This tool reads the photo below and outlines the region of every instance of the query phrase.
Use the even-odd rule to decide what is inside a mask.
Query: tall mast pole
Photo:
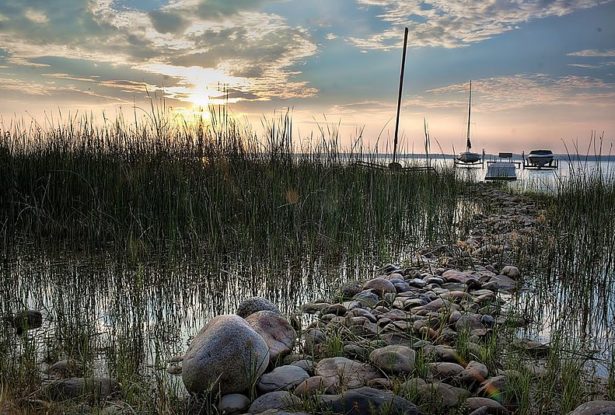
[[[408,29],[406,26],[404,36],[404,41],[402,57],[400,78],[399,87],[399,91],[397,107],[396,125],[395,132],[394,142],[393,163],[395,163],[397,154],[398,136],[400,116],[401,102],[402,98],[403,86],[404,74],[405,68],[406,52],[408,36]]]
[[[467,137],[467,150],[468,152],[471,148],[470,133],[470,127],[471,111],[472,91],[472,87],[471,89],[472,84],[470,80],[469,106],[468,107],[468,116]]]

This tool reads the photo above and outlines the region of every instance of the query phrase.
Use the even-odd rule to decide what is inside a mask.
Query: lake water
[[[300,303],[328,296],[344,281],[369,278],[384,261],[399,262],[408,258],[409,252],[374,252],[326,263],[320,258],[288,258],[285,263],[272,265],[264,258],[256,258],[238,253],[223,260],[188,256],[171,259],[156,255],[136,261],[127,261],[109,254],[45,253],[31,247],[26,243],[21,252],[0,264],[0,314],[6,315],[15,310],[29,308],[41,310],[45,317],[45,325],[34,340],[39,351],[38,359],[53,361],[70,356],[87,362],[93,373],[103,375],[141,374],[147,378],[169,377],[164,370],[165,360],[186,350],[189,340],[208,319],[215,315],[234,312],[241,299],[256,295],[270,298],[285,312],[293,312]],[[577,171],[598,172],[612,179],[614,163],[608,162],[564,162],[557,171],[518,170],[519,180],[510,184],[514,188],[553,191],[559,182]],[[0,356],[20,364],[18,356],[25,354],[32,344],[5,331],[0,338]],[[484,168],[459,170],[459,174],[476,181],[482,180],[486,172]],[[402,158],[402,163],[424,163],[424,158]],[[436,164],[452,166],[452,158],[431,161]],[[418,236],[414,246],[420,246],[424,242]],[[548,332],[538,330],[538,334],[548,338]]]

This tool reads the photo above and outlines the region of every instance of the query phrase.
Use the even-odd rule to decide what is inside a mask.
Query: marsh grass
[[[342,152],[337,129],[321,130],[321,136],[294,142],[292,121],[288,113],[265,123],[265,135],[258,137],[249,127],[239,125],[223,111],[214,111],[211,123],[182,124],[169,119],[170,115],[154,109],[145,121],[128,124],[123,118],[95,127],[95,121],[88,117],[42,128],[17,124],[0,129],[0,187],[4,196],[0,204],[0,228],[5,251],[17,240],[41,241],[68,247],[115,248],[135,256],[143,254],[153,247],[165,251],[191,248],[222,256],[236,250],[281,259],[289,255],[338,253],[337,244],[354,254],[367,244],[379,250],[397,242],[391,236],[407,239],[422,234],[433,241],[450,235],[455,212],[437,199],[453,203],[461,188],[452,172],[400,174],[353,165],[356,160],[370,159],[370,154]]]

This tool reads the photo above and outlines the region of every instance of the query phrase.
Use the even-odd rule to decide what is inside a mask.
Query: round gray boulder
[[[297,337],[296,332],[289,322],[281,314],[266,310],[262,310],[249,315],[245,320],[264,340],[269,348],[270,359],[272,362],[285,355],[289,354],[293,348]]]
[[[270,301],[264,298],[260,297],[252,297],[242,301],[239,305],[236,314],[244,319],[250,315],[259,311],[266,310],[274,312],[280,314],[278,307]]]
[[[184,385],[189,392],[196,393],[204,392],[214,385],[222,395],[234,393],[240,393],[248,389],[254,381],[264,373],[269,363],[269,349],[265,341],[243,318],[233,315],[223,315],[214,318],[205,325],[192,341],[184,357],[183,363],[182,378]]]

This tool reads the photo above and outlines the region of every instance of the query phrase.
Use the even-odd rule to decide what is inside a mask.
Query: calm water
[[[137,374],[153,378],[169,378],[164,369],[166,360],[185,351],[190,338],[212,316],[234,312],[241,299],[256,295],[270,298],[286,313],[294,311],[301,303],[328,296],[344,281],[369,278],[376,273],[376,268],[387,263],[408,260],[413,249],[424,245],[420,235],[416,235],[412,245],[404,250],[373,252],[325,263],[319,258],[289,258],[283,263],[272,264],[265,258],[257,258],[240,253],[221,259],[187,257],[171,259],[156,255],[137,261],[129,261],[104,253],[93,255],[46,253],[25,246],[18,254],[0,264],[0,314],[6,315],[18,309],[29,308],[42,310],[46,325],[34,336],[39,360],[54,360],[70,357],[86,361],[94,374],[133,377]],[[558,183],[582,166],[586,171],[598,171],[612,178],[613,164],[606,162],[569,163],[561,162],[558,171],[518,171],[519,180],[511,185],[523,189],[552,191]],[[545,324],[533,327],[532,334],[548,339],[552,328],[565,310],[559,309],[553,296],[542,305],[533,305],[543,311]],[[19,357],[31,344],[5,331],[0,336],[0,355],[19,363]],[[606,309],[606,319],[611,318],[611,323],[597,324],[592,329],[592,338],[598,342],[609,343],[612,336],[613,303],[599,304]],[[485,169],[459,169],[459,173],[475,180],[482,180]],[[452,159],[432,161],[438,164],[452,165]]]

